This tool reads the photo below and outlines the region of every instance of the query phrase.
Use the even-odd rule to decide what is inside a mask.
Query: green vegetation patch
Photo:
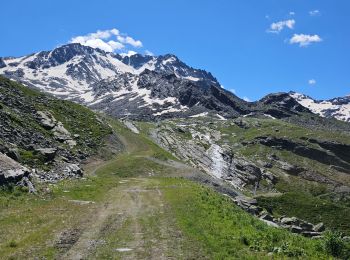
[[[350,208],[343,204],[332,202],[329,200],[320,198],[313,196],[305,192],[300,191],[296,192],[287,192],[278,197],[259,197],[257,198],[259,205],[265,208],[276,215],[295,216],[315,224],[322,222],[329,228],[337,230],[348,235],[350,234]]]
[[[174,179],[163,179],[163,188],[166,198],[172,206],[180,227],[187,236],[200,242],[212,259],[268,259],[272,257],[283,258],[289,257],[296,258],[327,259],[328,257],[323,246],[323,242],[308,239],[298,235],[292,234],[287,231],[270,227],[251,216],[233,204],[230,199],[202,186],[184,180]],[[181,187],[181,192],[177,189],[174,187]]]

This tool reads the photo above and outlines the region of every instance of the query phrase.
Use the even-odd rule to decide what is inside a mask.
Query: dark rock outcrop
[[[338,171],[341,171],[346,173],[350,173],[350,163],[342,159],[347,159],[346,151],[350,146],[338,144],[333,144],[326,142],[320,144],[321,148],[317,149],[312,147],[309,147],[302,143],[298,143],[288,139],[262,136],[255,139],[257,143],[267,146],[272,147],[276,149],[290,151],[300,156],[315,160],[323,164],[330,165],[334,165]],[[322,146],[330,149],[333,148],[335,153],[331,153],[334,151],[330,150],[331,152],[322,148]],[[341,149],[339,150],[340,147],[345,148],[344,153]]]

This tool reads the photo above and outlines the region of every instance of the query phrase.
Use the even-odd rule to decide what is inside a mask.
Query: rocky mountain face
[[[138,54],[130,56],[122,56],[78,44],[69,44],[57,48],[52,51],[45,51],[18,58],[1,58],[0,63],[0,74],[29,86],[51,94],[60,98],[77,102],[97,110],[103,111],[118,118],[125,117],[136,119],[151,120],[174,117],[185,117],[209,113],[219,118],[232,118],[241,115],[253,115],[257,114],[279,118],[310,111],[304,108],[287,94],[271,95],[258,102],[250,103],[243,100],[222,88],[218,81],[208,72],[190,67],[173,55],[155,56],[145,56]]]
[[[328,100],[315,100],[308,96],[290,91],[289,95],[293,98],[299,103],[310,110],[314,113],[319,115],[323,117],[330,118],[334,117],[335,118],[346,122],[350,122],[350,96],[335,98]]]
[[[94,113],[87,109],[74,103],[55,99],[4,78],[0,76],[0,185],[18,182],[24,180],[28,183],[29,177],[42,181],[54,182],[61,179],[82,176],[80,165],[82,161],[97,151],[111,131],[107,125],[98,119]]]

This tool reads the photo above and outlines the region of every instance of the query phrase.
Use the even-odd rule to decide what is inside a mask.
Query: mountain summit
[[[169,54],[162,56],[145,56],[138,54],[127,56],[111,53],[74,43],[62,46],[50,51],[45,51],[17,58],[1,58],[0,73],[7,77],[61,98],[78,102],[93,108],[105,111],[110,114],[119,117],[123,116],[149,118],[159,116],[163,117],[180,115],[192,115],[210,111],[214,111],[221,115],[230,117],[239,114],[248,112],[247,104],[230,92],[224,90],[212,74],[203,70],[192,68],[181,61],[174,55]]]

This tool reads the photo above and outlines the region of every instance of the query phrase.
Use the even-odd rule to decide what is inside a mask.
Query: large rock
[[[321,232],[325,231],[325,227],[323,223],[321,223],[323,222],[319,223],[313,227],[313,231],[317,232]]]
[[[284,225],[298,225],[300,223],[299,219],[298,219],[295,217],[284,217],[280,219],[280,222]]]
[[[46,161],[50,161],[54,159],[56,155],[57,149],[55,148],[38,148],[34,150],[39,153],[44,157]]]
[[[56,126],[57,122],[57,121],[50,112],[44,111],[37,111],[37,114],[40,121],[40,124],[46,129],[50,130],[52,129]]]
[[[29,169],[28,169],[6,155],[0,153],[0,185],[5,185],[11,183],[15,183],[19,181],[24,177],[28,177],[30,173]]]

